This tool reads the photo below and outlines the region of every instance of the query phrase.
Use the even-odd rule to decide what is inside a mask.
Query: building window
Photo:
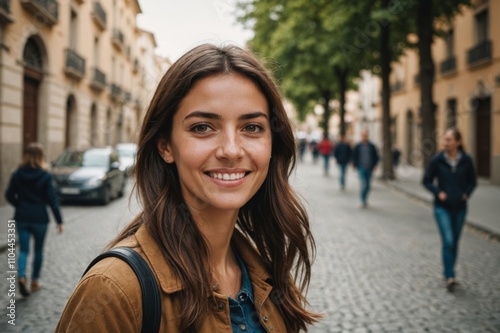
[[[77,44],[77,18],[77,13],[75,10],[71,9],[69,38],[70,38],[69,42],[69,46],[72,50],[76,50]]]
[[[446,112],[446,129],[453,128],[455,128],[457,124],[457,100],[453,98],[454,99],[448,99],[447,103]]]
[[[448,31],[445,37],[446,48],[446,52],[447,58],[450,58],[454,56],[454,30],[453,28],[449,30]]]
[[[488,10],[485,10],[475,15],[475,20],[476,40],[476,44],[480,44],[483,42],[487,41],[489,37],[488,34],[488,28],[489,24],[488,19]]]
[[[94,64],[96,68],[98,68],[99,62],[99,37],[96,36],[94,39]]]

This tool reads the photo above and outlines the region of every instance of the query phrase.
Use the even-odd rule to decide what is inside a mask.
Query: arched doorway
[[[491,139],[491,129],[492,125],[491,118],[491,96],[485,96],[476,99],[473,101],[475,109],[475,149],[477,172],[478,176],[489,178],[491,175],[491,146],[492,148]]]
[[[77,132],[75,126],[77,113],[76,110],[76,101],[74,96],[70,95],[67,99],[66,106],[66,120],[65,143],[65,147],[75,147],[76,143],[76,138],[75,136]]]
[[[23,88],[23,150],[29,143],[38,141],[38,121],[39,99],[39,90],[43,77],[43,61],[42,50],[40,46],[40,41],[35,37],[33,36],[27,39],[23,52],[24,71]]]
[[[97,112],[97,108],[95,103],[93,103],[91,107],[90,122],[90,142],[91,146],[95,146],[98,144],[98,140],[97,133],[98,135],[98,130],[97,126],[98,126]]]

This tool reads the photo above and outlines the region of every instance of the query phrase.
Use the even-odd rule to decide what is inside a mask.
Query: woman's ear
[[[160,155],[166,163],[170,163],[169,164],[174,162],[174,157],[173,153],[171,149],[171,145],[170,144],[166,138],[161,138],[157,141],[157,145],[158,151]]]

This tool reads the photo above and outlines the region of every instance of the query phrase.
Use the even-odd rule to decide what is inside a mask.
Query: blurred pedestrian
[[[397,146],[398,145],[393,145],[392,150],[393,167],[396,168],[399,166],[400,160],[401,152]]]
[[[20,293],[24,296],[28,296],[30,292],[27,286],[26,270],[28,257],[30,250],[30,238],[33,237],[34,243],[34,256],[31,280],[31,292],[35,292],[41,288],[39,281],[43,260],[43,250],[49,219],[46,206],[50,206],[58,226],[59,233],[63,233],[63,222],[56,193],[53,187],[51,174],[47,172],[44,157],[43,147],[38,143],[31,143],[25,148],[21,164],[11,177],[8,187],[5,194],[7,201],[15,207],[14,218],[18,235],[20,251],[18,258],[18,281]]]
[[[349,144],[346,140],[345,135],[341,135],[340,141],[335,144],[334,155],[338,165],[340,174],[339,179],[340,187],[341,191],[345,189],[345,177],[348,164],[351,160],[352,150]]]
[[[333,144],[332,143],[329,139],[327,133],[325,133],[322,140],[320,141],[318,145],[318,149],[324,160],[324,176],[328,176],[329,170],[329,163],[333,148]]]
[[[131,246],[146,259],[157,278],[161,289],[162,314],[160,332],[171,332],[296,332],[306,329],[306,325],[314,322],[320,317],[305,308],[303,288],[310,280],[310,257],[314,242],[309,227],[308,215],[289,184],[290,167],[296,158],[296,146],[292,130],[275,83],[261,64],[248,52],[232,45],[221,48],[204,44],[189,51],[170,67],[160,82],[144,119],[139,140],[136,167],[136,183],[144,210],[113,240],[110,246]],[[127,264],[113,258],[107,258],[94,265],[83,278],[66,306],[56,332],[137,332],[143,318],[140,286]],[[106,300],[105,307],[95,300]]]
[[[312,153],[313,160],[313,164],[316,164],[319,157],[319,154],[318,143],[316,139],[312,139],[310,143],[310,149]]]
[[[444,277],[449,291],[453,291],[456,284],[455,273],[455,266],[457,258],[460,235],[464,224],[467,210],[467,204],[476,186],[476,174],[472,158],[464,151],[461,133],[456,129],[448,129],[444,136],[444,149],[433,157],[427,166],[423,180],[423,185],[434,194],[434,214],[442,240],[442,257],[444,269]]]
[[[302,138],[298,140],[299,158],[300,161],[302,162],[304,158],[305,153],[307,146],[307,140],[304,138]]]
[[[366,208],[368,205],[368,197],[371,185],[371,181],[372,175],[375,170],[379,160],[379,156],[375,145],[369,141],[369,135],[368,130],[362,130],[362,141],[356,145],[353,154],[353,162],[354,168],[358,170],[361,187],[361,202],[362,208]]]

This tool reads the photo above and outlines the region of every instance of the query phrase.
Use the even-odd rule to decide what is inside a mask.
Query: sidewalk
[[[479,180],[476,188],[472,195],[468,206],[467,221],[468,224],[487,233],[496,238],[500,238],[500,186],[490,185],[487,181]],[[387,185],[391,188],[402,192],[421,201],[431,204],[433,201],[433,195],[421,185],[423,174],[423,169],[401,165],[397,171],[397,180],[387,182]]]

